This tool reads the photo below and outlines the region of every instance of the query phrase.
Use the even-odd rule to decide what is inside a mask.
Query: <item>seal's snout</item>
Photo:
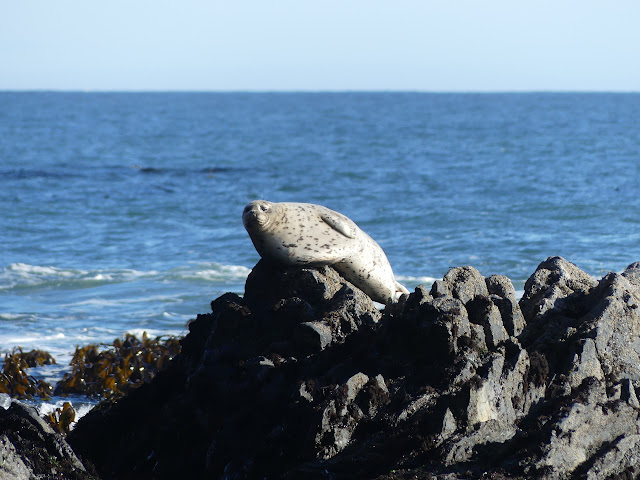
[[[248,220],[249,221],[256,218],[256,212],[252,205],[247,205],[244,209],[242,215],[243,222],[246,224]]]
[[[247,205],[244,210],[242,216],[243,222],[245,226],[250,223],[254,222],[257,218],[257,213],[258,213],[251,205]]]

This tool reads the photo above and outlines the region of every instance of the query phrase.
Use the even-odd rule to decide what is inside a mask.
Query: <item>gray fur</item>
[[[322,206],[304,203],[275,203],[262,200],[257,200],[248,204],[243,211],[243,222],[258,253],[264,258],[286,266],[312,266],[331,265],[346,279],[366,293],[375,301],[386,304],[396,302],[402,294],[409,293],[407,289],[395,280],[389,261],[380,246],[351,220],[345,216]]]

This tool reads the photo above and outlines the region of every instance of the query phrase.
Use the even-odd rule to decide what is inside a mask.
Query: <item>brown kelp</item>
[[[6,393],[15,398],[24,399],[28,399],[38,397],[47,399],[52,393],[52,388],[50,384],[45,381],[37,379],[32,376],[27,374],[26,370],[33,367],[45,365],[55,364],[55,361],[49,353],[39,350],[32,350],[26,353],[19,347],[13,349],[11,353],[5,354],[3,369],[0,375],[0,393]]]
[[[76,411],[70,402],[64,402],[63,406],[58,408],[44,417],[48,424],[52,426],[57,432],[66,434],[69,433],[71,425],[75,421]]]
[[[98,345],[94,344],[81,347],[77,347],[70,364],[72,369],[56,386],[55,395],[72,394],[83,394],[113,400],[122,397],[130,390],[152,379],[158,371],[166,367],[171,359],[180,352],[180,341],[174,337],[157,337],[153,339],[149,338],[145,332],[140,340],[131,334],[127,334],[124,339],[117,339],[110,345],[102,344]]]

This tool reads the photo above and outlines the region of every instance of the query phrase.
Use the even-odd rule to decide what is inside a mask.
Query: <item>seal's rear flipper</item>
[[[393,300],[395,302],[397,302],[403,294],[405,294],[409,295],[410,293],[407,288],[403,286],[403,285],[396,281],[395,282],[396,288]]]

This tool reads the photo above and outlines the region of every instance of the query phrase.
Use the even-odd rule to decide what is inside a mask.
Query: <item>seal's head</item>
[[[263,231],[267,229],[271,220],[273,211],[275,205],[271,202],[264,200],[256,200],[251,202],[244,208],[242,216],[244,227],[250,232],[256,230]]]

